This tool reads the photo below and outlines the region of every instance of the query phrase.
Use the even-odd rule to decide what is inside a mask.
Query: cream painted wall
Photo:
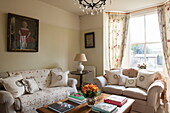
[[[81,16],[80,19],[81,37],[80,42],[81,52],[86,54],[88,61],[83,63],[86,64],[84,65],[94,66],[96,67],[97,75],[99,75],[103,74],[103,15],[101,14],[99,15],[93,15],[95,16],[87,15]],[[95,32],[95,48],[87,48],[86,50],[84,43],[84,34],[90,32]]]
[[[74,69],[75,63],[73,60],[75,55],[75,54],[80,52],[80,23],[79,18],[78,16],[73,14],[57,8],[49,5],[38,0],[0,0],[0,72],[4,71],[25,70],[32,69],[49,68],[58,66],[63,68],[65,70],[70,70]],[[7,44],[6,46],[7,40],[7,13],[12,13],[29,17],[39,19],[39,52],[34,52],[36,53],[30,52],[7,52],[6,50]]]

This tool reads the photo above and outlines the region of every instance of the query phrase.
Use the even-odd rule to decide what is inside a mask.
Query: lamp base
[[[77,68],[77,71],[81,73],[82,73],[82,72],[84,69],[84,64],[83,66],[81,62],[80,62]]]

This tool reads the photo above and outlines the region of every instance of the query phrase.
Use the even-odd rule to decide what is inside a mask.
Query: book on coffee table
[[[82,101],[80,101],[73,99],[68,98],[68,100],[78,104],[81,104],[86,103],[86,99]]]
[[[68,99],[69,98],[73,98],[79,100],[84,100],[86,98],[80,93],[74,93],[76,94],[69,95]]]
[[[74,93],[76,94],[69,95],[68,100],[74,102],[78,104],[82,104],[86,102],[86,98],[80,93]]]
[[[128,99],[126,97],[122,96],[114,95],[112,95],[104,99],[104,102],[107,103],[115,105],[120,106],[120,107],[126,103]]]
[[[101,102],[97,104],[96,104],[92,107],[92,111],[106,113],[115,113],[117,110],[117,106],[115,105],[110,104],[102,102]]]
[[[59,113],[64,113],[76,107],[72,105],[64,102],[60,103],[62,104],[56,103],[49,105],[48,104],[48,108],[55,111]]]

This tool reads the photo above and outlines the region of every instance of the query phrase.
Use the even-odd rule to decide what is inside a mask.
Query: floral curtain
[[[158,16],[160,29],[162,41],[163,49],[164,53],[164,57],[167,71],[170,78],[170,3],[168,3],[160,7],[158,7]],[[163,98],[163,102],[166,103],[168,99],[169,102],[170,101],[170,97],[169,95],[170,91],[170,87],[169,78],[166,78],[164,94]],[[164,103],[165,106],[166,112],[168,108],[167,106],[169,105],[165,104]]]
[[[108,69],[116,68],[121,67],[122,61],[124,54],[124,50],[126,46],[127,33],[128,31],[129,15],[127,14],[118,14],[108,13],[108,18],[109,16],[108,23],[108,35],[106,40],[105,53],[106,54],[105,57],[106,60],[105,64],[105,68]]]
[[[166,66],[168,73],[169,77],[170,75],[170,3],[166,4],[160,7],[158,7],[158,14],[160,29],[162,41],[163,47],[164,55]]]

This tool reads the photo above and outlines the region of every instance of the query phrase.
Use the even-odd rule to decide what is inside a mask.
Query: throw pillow
[[[30,79],[25,79],[21,82],[24,84],[26,92],[29,93],[34,93],[40,90],[39,89],[39,88],[35,80],[33,79],[35,78],[28,78]]]
[[[51,74],[52,74],[50,87],[63,86],[67,86],[68,82],[68,77],[69,71],[64,72],[60,71],[62,72],[52,71],[51,70]]]
[[[113,70],[109,71],[105,70],[107,77],[107,82],[108,80],[107,84],[110,85],[115,85],[119,83],[119,76],[121,72],[120,70]]]
[[[136,87],[136,84],[137,78],[127,78],[126,80],[125,87]]]
[[[21,96],[23,94],[24,94],[25,91],[24,86],[21,82],[21,81],[23,78],[21,74],[13,76],[3,79],[2,78],[2,83],[4,87],[6,90],[6,91],[10,92],[13,96],[15,98]]]
[[[119,85],[125,86],[126,80],[127,78],[128,80],[128,77],[124,75],[120,75],[119,80]]]
[[[127,76],[131,78],[133,78],[137,77],[138,73],[138,70],[133,68],[129,68],[121,70],[123,71],[122,74]]]
[[[151,84],[152,83],[154,82],[155,76],[155,72],[141,71],[139,71],[137,78],[137,86],[143,88],[147,90]]]

